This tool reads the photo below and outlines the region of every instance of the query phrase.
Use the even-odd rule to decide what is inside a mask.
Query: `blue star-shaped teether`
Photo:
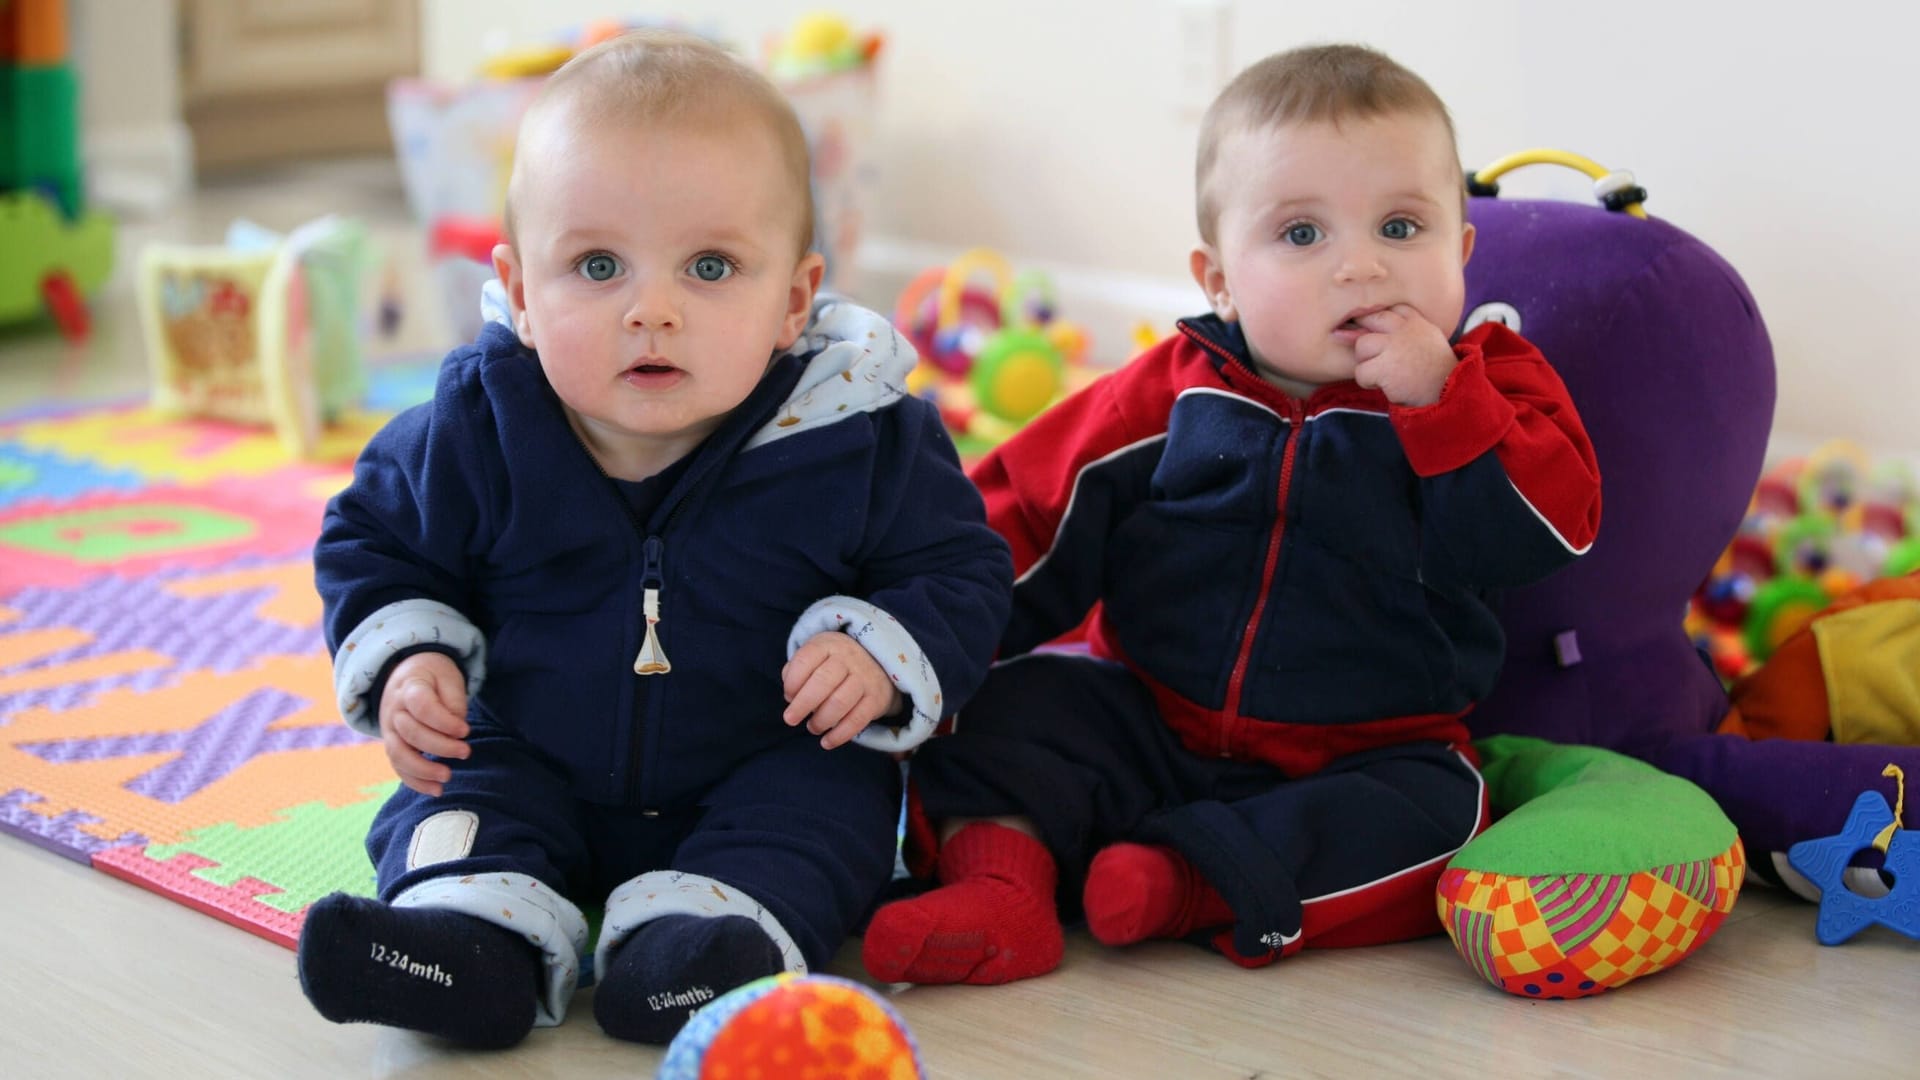
[[[1854,853],[1873,845],[1878,835],[1898,822],[1882,794],[1869,790],[1858,797],[1842,831],[1834,836],[1793,844],[1788,853],[1789,864],[1822,890],[1815,935],[1823,945],[1840,945],[1873,922],[1920,940],[1920,836],[1895,827],[1885,854],[1884,871],[1894,879],[1890,893],[1873,899],[1851,891],[1842,878]]]

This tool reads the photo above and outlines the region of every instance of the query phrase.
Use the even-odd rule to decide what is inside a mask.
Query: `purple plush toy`
[[[1500,614],[1508,636],[1507,662],[1496,691],[1467,718],[1477,737],[1508,733],[1614,749],[1693,781],[1712,795],[1738,829],[1755,868],[1776,876],[1792,843],[1836,833],[1862,791],[1886,787],[1880,772],[1891,761],[1920,777],[1920,748],[1749,739],[1713,733],[1728,711],[1727,697],[1680,625],[1688,600],[1735,532],[1761,469],[1776,394],[1770,341],[1753,299],[1734,270],[1701,241],[1664,222],[1572,203],[1474,198],[1469,215],[1479,235],[1467,272],[1469,321],[1506,321],[1538,345],[1565,382],[1594,445],[1603,479],[1602,527],[1589,554],[1542,584],[1505,593]]]

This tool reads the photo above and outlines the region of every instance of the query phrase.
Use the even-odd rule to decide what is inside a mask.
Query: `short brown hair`
[[[546,80],[524,118],[522,127],[545,111],[563,105],[575,108],[579,119],[589,123],[670,123],[708,120],[738,111],[762,122],[776,141],[778,153],[802,201],[799,255],[812,245],[815,222],[809,155],[804,132],[790,103],[766,78],[712,42],[698,36],[674,31],[647,29],[628,32],[594,46],[573,57]],[[513,192],[521,174],[517,156],[505,207],[505,232],[510,242],[514,236]]]
[[[1348,43],[1302,47],[1269,56],[1240,72],[1214,100],[1202,120],[1196,163],[1196,211],[1202,241],[1212,244],[1218,209],[1208,183],[1223,142],[1234,133],[1299,123],[1330,122],[1412,112],[1433,114],[1442,120],[1450,147],[1455,144],[1454,128],[1444,103],[1422,78],[1377,50]]]

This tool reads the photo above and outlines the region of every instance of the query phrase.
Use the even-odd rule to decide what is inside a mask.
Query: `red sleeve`
[[[1172,401],[1187,378],[1217,379],[1210,363],[1197,347],[1172,338],[1048,410],[981,462],[971,474],[983,494],[990,524],[1009,542],[1016,576],[1012,613],[1002,640],[1002,656],[1017,655],[1073,632],[1097,606],[1103,589],[1108,538],[1148,493],[1152,471],[1163,448]]]
[[[1533,345],[1500,323],[1486,323],[1469,332],[1454,346],[1458,361],[1435,404],[1416,408],[1391,407],[1389,414],[1412,466],[1423,479],[1453,472],[1492,449],[1517,492],[1574,552],[1587,550],[1598,530],[1601,504],[1600,474],[1593,448],[1562,381]]]
[[[1168,339],[1122,368],[1108,374],[1051,407],[975,465],[969,473],[984,497],[989,523],[1011,544],[1016,578],[1023,576],[1053,549],[1084,469],[1146,438],[1163,434],[1175,391],[1161,375],[1171,360],[1177,337]]]

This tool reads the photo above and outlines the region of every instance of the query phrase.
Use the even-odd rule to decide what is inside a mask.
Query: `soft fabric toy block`
[[[1496,987],[1520,996],[1555,999],[1590,996],[1673,966],[1704,944],[1731,910],[1744,878],[1744,854],[1733,824],[1696,785],[1619,754],[1591,747],[1563,746],[1517,736],[1501,736],[1476,743],[1498,824],[1467,845],[1451,860],[1437,888],[1441,922],[1470,967]]]
[[[1467,720],[1476,736],[1513,733],[1615,749],[1698,783],[1736,824],[1757,870],[1776,877],[1791,844],[1837,833],[1863,790],[1895,794],[1881,771],[1889,762],[1920,776],[1920,747],[1751,739],[1718,730],[1729,709],[1724,691],[1681,627],[1688,600],[1737,530],[1759,475],[1771,423],[1775,389],[1772,349],[1755,302],[1733,269],[1704,243],[1670,224],[1574,203],[1473,198],[1469,213],[1479,235],[1467,273],[1469,318],[1500,317],[1538,345],[1567,385],[1594,445],[1604,482],[1600,534],[1587,556],[1542,583],[1506,592],[1500,605],[1509,644],[1501,682]]]

